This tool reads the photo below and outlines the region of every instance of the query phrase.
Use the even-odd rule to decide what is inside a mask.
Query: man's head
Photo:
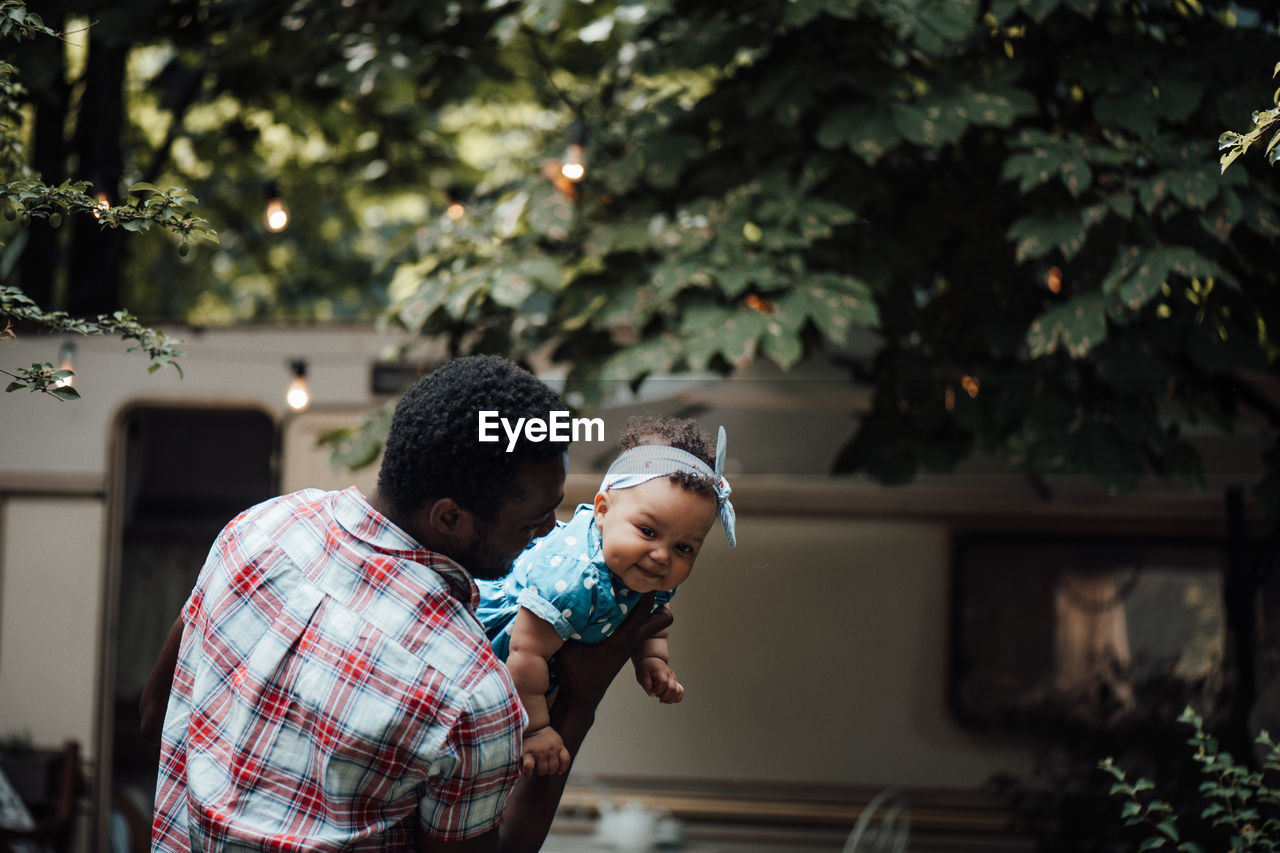
[[[508,451],[508,441],[480,442],[479,411],[495,411],[513,425],[521,418],[549,421],[551,412],[567,409],[561,398],[528,372],[497,356],[473,356],[447,362],[407,390],[395,410],[379,474],[377,492],[396,520],[425,545],[452,557],[476,577],[497,577],[509,570],[511,561],[534,536],[543,534],[554,522],[554,510],[563,496],[563,457],[568,442],[529,441],[522,434]]]

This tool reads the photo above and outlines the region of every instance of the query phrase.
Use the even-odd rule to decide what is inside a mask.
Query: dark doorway
[[[105,688],[112,722],[107,729],[110,790],[107,849],[145,849],[149,829],[159,751],[141,737],[138,704],[153,663],[173,621],[178,616],[216,535],[234,515],[276,493],[275,454],[276,424],[265,411],[253,409],[140,406],[130,410],[120,421],[114,477],[118,479],[120,562],[115,581],[114,637],[108,627],[108,649],[114,644],[114,672]]]

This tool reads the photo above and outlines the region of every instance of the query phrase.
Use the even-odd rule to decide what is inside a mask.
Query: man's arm
[[[180,616],[173,624],[151,671],[140,701],[141,730],[145,738],[152,743],[159,743],[180,647],[184,626],[183,620]]]
[[[550,710],[552,724],[560,734],[571,755],[576,757],[595,719],[596,709],[619,670],[630,658],[639,644],[653,634],[668,627],[672,621],[671,613],[664,607],[652,612],[652,594],[646,594],[634,607],[632,612],[612,636],[600,644],[567,642],[559,654],[559,692]],[[531,853],[540,849],[562,796],[567,774],[520,779],[509,800],[501,829],[501,853]]]
[[[569,641],[559,652],[559,692],[550,710],[551,723],[560,734],[571,754],[576,756],[595,719],[596,708],[619,670],[631,657],[638,645],[654,633],[667,628],[673,620],[665,606],[650,613],[653,598],[651,593],[645,595],[611,637],[597,645]],[[519,779],[508,801],[500,829],[466,841],[449,843],[428,839],[419,831],[416,837],[417,850],[424,853],[536,853],[541,847],[555,815],[568,775],[550,775]]]

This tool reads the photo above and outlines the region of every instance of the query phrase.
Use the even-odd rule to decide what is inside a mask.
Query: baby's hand
[[[637,680],[647,694],[656,698],[667,705],[681,702],[684,694],[684,688],[677,680],[674,672],[666,661],[656,657],[645,657],[635,661],[635,671]]]
[[[527,778],[544,775],[563,774],[569,770],[571,757],[559,734],[549,725],[540,728],[526,731],[524,735],[524,743],[521,762],[521,774]]]

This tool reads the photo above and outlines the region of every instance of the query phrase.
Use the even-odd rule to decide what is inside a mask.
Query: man
[[[479,597],[473,578],[500,578],[531,539],[549,531],[563,494],[565,442],[479,442],[478,412],[496,411],[511,423],[565,409],[562,400],[531,375],[499,357],[471,357],[448,363],[414,385],[396,407],[375,492],[307,490],[268,501],[239,515],[221,533],[154,668],[142,701],[143,730],[156,735],[165,703],[152,842],[153,850],[308,850],[534,851],[542,844],[563,790],[564,776],[519,778],[520,736],[526,719],[507,671],[493,655],[473,614]],[[562,682],[551,714],[566,743],[576,755],[607,686],[638,643],[671,621],[662,609],[649,618],[634,615],[609,644],[569,644],[561,654]]]

